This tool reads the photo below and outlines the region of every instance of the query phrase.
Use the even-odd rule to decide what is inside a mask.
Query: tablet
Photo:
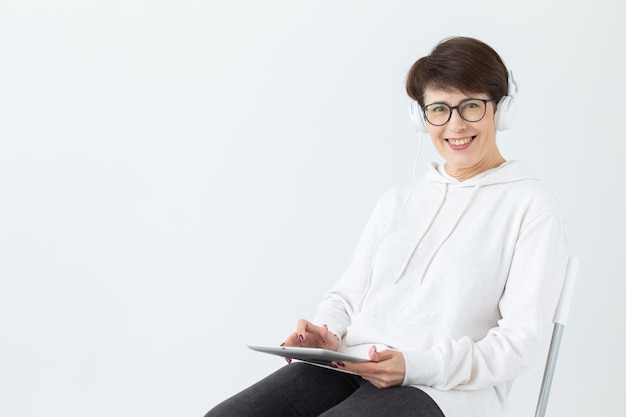
[[[317,348],[292,347],[280,346],[260,346],[248,345],[249,348],[256,351],[267,353],[288,358],[300,360],[319,364],[328,365],[332,362],[366,362],[371,359],[362,357],[325,349]]]

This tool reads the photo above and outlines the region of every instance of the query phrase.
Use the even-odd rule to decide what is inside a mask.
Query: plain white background
[[[200,416],[215,404],[284,364],[280,359],[247,350],[246,344],[282,342],[300,317],[311,317],[322,295],[346,267],[364,223],[379,195],[394,184],[410,182],[420,137],[410,127],[403,81],[409,66],[447,35],[472,35],[492,45],[514,71],[519,87],[519,111],[514,130],[500,135],[498,141],[506,159],[525,159],[559,197],[567,219],[570,251],[581,258],[580,274],[548,409],[551,416],[624,416],[623,378],[626,373],[623,327],[625,278],[624,127],[625,6],[620,0],[584,2],[554,1],[341,1],[59,0],[0,0],[0,416]],[[533,414],[542,359],[514,386],[509,417]],[[416,173],[423,174],[427,160],[439,160],[426,137]]]

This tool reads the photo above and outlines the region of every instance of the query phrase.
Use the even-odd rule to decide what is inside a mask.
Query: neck
[[[488,170],[499,166],[506,161],[499,153],[493,157],[487,160],[482,161],[470,167],[457,168],[453,167],[446,163],[445,168],[446,171],[449,175],[462,182],[482,173]]]

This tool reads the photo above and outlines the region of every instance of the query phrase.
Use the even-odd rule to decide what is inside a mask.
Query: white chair
[[[535,417],[544,417],[546,411],[548,399],[555,369],[558,354],[563,331],[566,324],[571,304],[579,263],[579,259],[575,257],[569,257],[568,262],[565,279],[561,293],[559,303],[553,320],[554,326],[543,377],[536,410]]]

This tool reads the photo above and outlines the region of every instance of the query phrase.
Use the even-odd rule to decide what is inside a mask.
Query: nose
[[[468,122],[461,117],[458,108],[456,108],[452,110],[451,117],[448,123],[449,128],[454,131],[457,132],[465,130],[466,127]]]

